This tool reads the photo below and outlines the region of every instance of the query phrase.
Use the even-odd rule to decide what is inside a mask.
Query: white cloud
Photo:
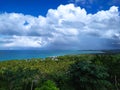
[[[120,18],[118,8],[114,6],[112,7],[108,10],[104,11],[100,11],[95,14],[87,14],[86,10],[79,7],[75,7],[72,3],[67,5],[61,5],[56,9],[52,9],[48,10],[46,17],[41,16],[35,17],[30,15],[26,15],[18,13],[6,13],[0,14],[0,37],[1,37],[0,41],[1,45],[0,48],[7,47],[7,48],[22,47],[32,47],[36,48],[55,49],[88,49],[115,48],[116,46],[115,44],[113,45],[112,43],[119,43],[120,41],[120,27],[119,29],[120,23]]]
[[[10,46],[17,47],[22,47],[20,46],[25,47],[29,47],[27,46],[32,47],[40,47],[44,45],[45,45],[46,42],[42,41],[42,39],[38,37],[35,37],[31,36],[33,37],[29,36],[13,36],[12,38],[12,42],[11,43],[7,43],[3,45],[6,47],[12,47]],[[8,39],[8,41],[9,41],[9,40]],[[21,46],[21,44],[22,44],[22,45]]]

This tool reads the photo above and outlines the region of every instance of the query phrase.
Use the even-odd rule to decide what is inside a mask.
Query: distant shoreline
[[[25,59],[24,60],[28,59],[39,58],[44,59],[50,57],[55,57],[69,55],[76,55],[91,54],[119,54],[120,52],[120,50],[40,50],[42,51],[38,50],[0,50],[0,61],[4,61],[15,60],[21,60]]]

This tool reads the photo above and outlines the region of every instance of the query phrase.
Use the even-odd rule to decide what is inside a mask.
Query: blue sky
[[[40,15],[44,15],[45,16],[48,10],[48,9],[52,8],[50,9],[55,9],[61,4],[66,4],[69,2],[66,0],[48,0],[50,1],[46,0],[1,0],[0,3],[0,11],[3,12],[12,12],[21,13],[28,14],[36,16]]]
[[[119,49],[120,47],[120,0],[1,0],[0,3],[0,49],[64,49],[82,49],[80,50],[87,49]]]
[[[120,0],[48,0],[50,1],[46,0],[1,0],[0,3],[0,11],[1,13],[6,12],[10,12],[8,13],[14,12],[19,13],[28,14],[36,16],[41,15],[45,16],[46,15],[48,10],[51,9],[56,9],[59,5],[63,4],[63,5],[71,3],[73,3],[77,6],[79,6],[86,9],[88,13],[95,13],[100,10],[106,10],[110,8],[110,7],[114,5],[115,6],[116,6],[120,7]]]

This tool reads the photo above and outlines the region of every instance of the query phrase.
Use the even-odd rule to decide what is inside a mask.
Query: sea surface
[[[11,60],[19,60],[24,59],[39,58],[43,58],[55,56],[69,55],[82,54],[89,54],[98,53],[102,53],[102,51],[90,51],[84,50],[86,51],[82,50],[0,50],[0,61]]]

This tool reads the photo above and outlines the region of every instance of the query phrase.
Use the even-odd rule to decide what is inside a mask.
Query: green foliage
[[[5,72],[1,74],[4,74],[1,76],[5,76],[3,78],[5,82],[6,80],[7,86],[8,84],[9,89],[16,90],[22,90],[24,85],[25,87],[24,88],[28,89],[31,85],[32,81],[40,79],[38,77],[37,79],[37,74],[41,74],[40,73],[37,69],[27,69],[29,68],[24,69],[20,67],[14,71],[10,69],[6,68],[8,69],[4,69],[1,71]]]
[[[113,85],[115,90],[116,88],[116,90],[120,89],[120,54],[111,55],[111,54],[106,55],[102,54],[104,55],[95,55],[94,60],[93,60],[95,64],[99,64],[95,62],[100,62],[100,64],[107,68],[108,68],[108,72],[110,76],[109,79],[109,80]]]
[[[107,72],[106,68],[103,67],[98,65],[92,64],[91,61],[81,61],[79,62],[74,63],[76,64],[71,65],[70,70],[69,68],[69,73],[72,84],[75,86],[76,90],[81,90],[79,89],[84,90],[107,90],[110,85],[110,82],[105,79],[110,75],[107,73]],[[99,88],[100,87],[102,88]]]
[[[39,88],[34,89],[36,90],[59,90],[56,86],[54,82],[49,80],[45,82],[44,82],[42,86]]]
[[[71,55],[47,58],[45,59],[40,59],[20,60],[16,60],[6,61],[0,62],[0,90],[46,90],[51,90],[51,88],[49,88],[49,84],[55,88],[56,87],[55,84],[50,84],[54,82],[49,81],[47,80],[51,80],[55,82],[57,86],[61,90],[107,90],[119,90],[120,88],[120,54],[111,55],[101,54],[98,54],[94,55]],[[112,83],[112,89],[110,84],[110,83]],[[47,85],[45,84],[47,81]]]

